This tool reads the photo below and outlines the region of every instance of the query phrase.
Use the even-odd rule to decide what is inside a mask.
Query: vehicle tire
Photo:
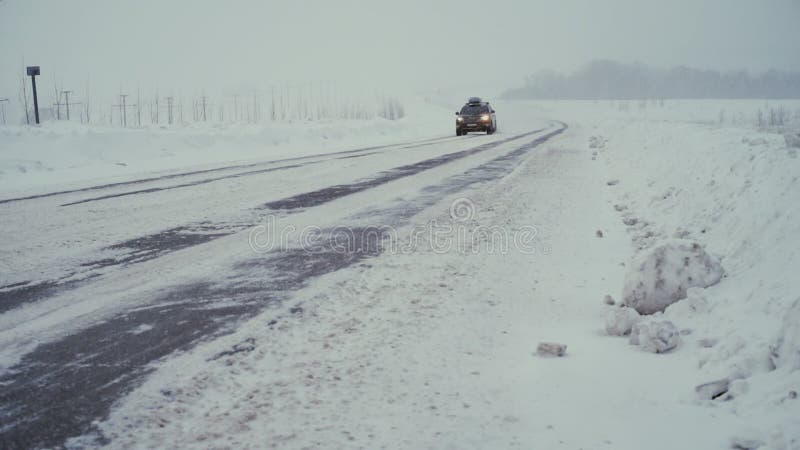
[[[456,136],[461,136],[462,134],[461,130],[457,129],[456,130]]]
[[[490,135],[494,133],[494,131],[493,127],[489,126],[491,127],[488,127],[486,133],[487,131],[487,135]]]

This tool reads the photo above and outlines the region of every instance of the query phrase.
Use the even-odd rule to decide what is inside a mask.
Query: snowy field
[[[74,274],[70,269],[124,238],[189,222],[268,223],[267,231],[338,226],[359,230],[387,227],[392,232],[380,235],[381,249],[312,279],[226,333],[153,361],[145,380],[121,397],[92,433],[68,440],[68,447],[95,446],[100,434],[116,448],[377,448],[754,449],[800,449],[800,279],[797,275],[800,225],[800,101],[670,101],[655,102],[497,102],[499,134],[450,139],[452,112],[419,102],[402,121],[317,125],[299,124],[278,129],[102,130],[54,125],[38,129],[0,128],[0,182],[5,198],[200,168],[342,151],[384,144],[442,139],[437,144],[349,159],[334,159],[265,181],[239,180],[229,186],[130,198],[122,203],[143,218],[126,220],[123,207],[92,200],[87,208],[55,214],[49,227],[32,226],[42,208],[13,203],[1,206],[20,214],[0,227],[5,236],[24,236],[2,244],[3,286],[24,282],[31,272],[44,279],[83,276],[98,282],[0,314],[0,366],[6,372],[39,344],[60,339],[123,311],[148,308],[142,299],[178,283],[207,278],[233,279],[233,268],[259,254],[260,225],[243,227],[224,237],[126,268]],[[242,213],[257,204],[355,179],[477,145],[486,149],[463,158],[292,214]],[[641,316],[621,303],[633,303],[636,285],[665,290],[674,303],[661,312]],[[567,345],[563,358],[536,353],[542,341]],[[73,225],[93,233],[74,243],[64,229]],[[157,324],[141,323],[126,331],[131,337],[149,333]],[[528,149],[518,145],[552,132],[550,139]],[[782,125],[768,124],[770,111],[782,110]],[[83,199],[48,199],[54,207]],[[275,274],[253,270],[248,275],[269,278]],[[304,255],[304,264],[314,265],[314,255]],[[514,136],[536,130],[530,139]]]
[[[78,187],[93,183],[112,183],[149,176],[205,169],[226,165],[333,152],[353,148],[354,141],[361,147],[395,143],[424,136],[442,135],[451,118],[442,116],[440,109],[419,101],[412,101],[407,105],[410,117],[404,120],[388,120],[380,118],[365,120],[324,120],[264,122],[257,124],[238,123],[198,122],[168,126],[145,125],[140,128],[91,124],[87,126],[76,121],[47,121],[39,127],[17,126],[0,126],[0,190],[5,198]]]

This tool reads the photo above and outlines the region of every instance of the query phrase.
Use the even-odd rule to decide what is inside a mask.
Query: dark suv
[[[497,129],[497,119],[494,111],[488,102],[483,102],[479,97],[472,97],[462,108],[460,112],[456,112],[456,136],[464,135],[472,131],[483,131],[489,134],[493,134]]]

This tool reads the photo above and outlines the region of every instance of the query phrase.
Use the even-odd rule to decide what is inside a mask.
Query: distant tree
[[[24,72],[20,74],[20,92],[19,90],[20,103],[23,104],[25,112],[26,124],[30,125],[30,112],[29,99],[27,89],[27,77],[23,74]]]
[[[800,98],[800,73],[791,73],[772,71],[753,77],[742,71],[723,73],[711,70],[701,70],[680,66],[667,70],[654,69],[639,63],[627,64],[611,61],[602,60],[591,62],[570,75],[564,75],[551,71],[542,71],[526,77],[523,87],[506,91],[503,98],[560,99],[622,99],[627,100],[656,98]]]
[[[91,96],[90,83],[88,79],[86,83],[85,96],[85,100],[83,106],[83,111],[85,118],[87,124],[91,122],[91,106],[92,100]]]
[[[277,115],[275,99],[275,90],[274,86],[271,90],[271,98],[270,115],[271,121],[274,122],[277,120]]]
[[[57,120],[61,120],[61,116],[60,112],[61,102],[60,104],[61,95],[60,90],[54,80],[54,84],[53,84],[55,100],[54,106],[56,106],[56,118]]]
[[[137,87],[137,98],[136,107],[137,121],[137,125],[140,129],[142,126],[142,109],[141,92],[140,88]]]

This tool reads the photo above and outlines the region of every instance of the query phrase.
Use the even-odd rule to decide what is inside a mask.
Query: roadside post
[[[40,74],[40,66],[27,66],[27,75],[31,77],[32,83],[32,87],[34,104],[35,120],[37,125],[40,123],[38,105],[38,101],[36,85],[35,77]]]

